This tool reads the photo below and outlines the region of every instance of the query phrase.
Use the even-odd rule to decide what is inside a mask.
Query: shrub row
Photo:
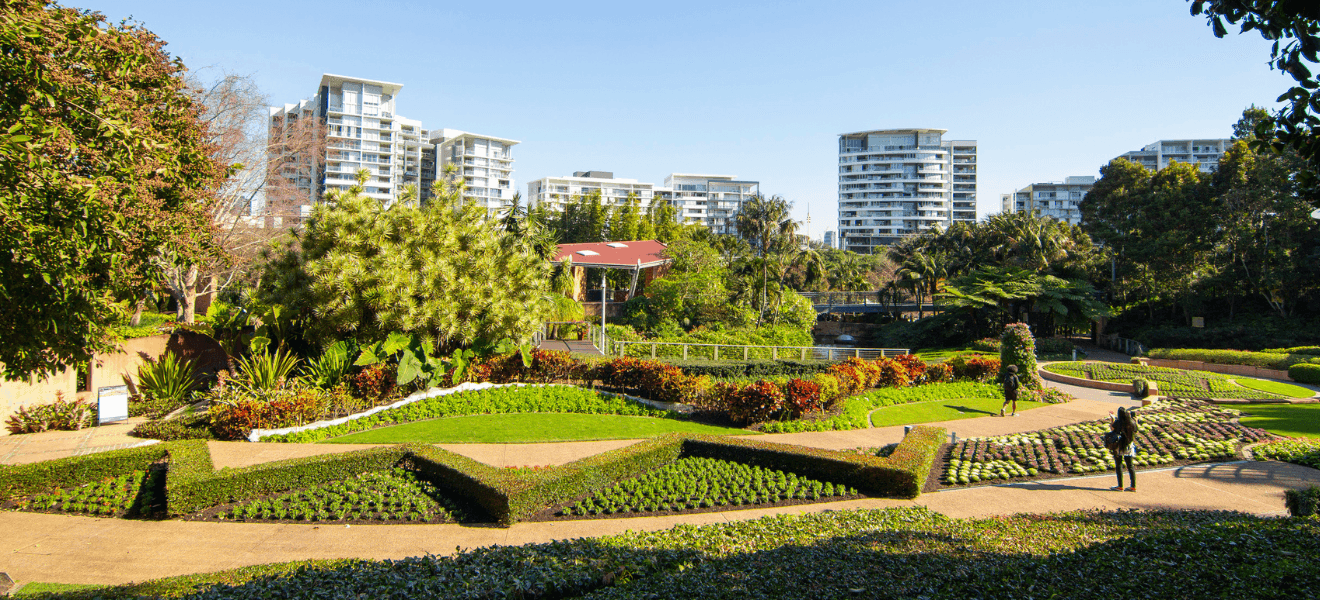
[[[939,429],[918,426],[888,458],[705,435],[670,434],[552,468],[523,473],[507,469],[499,469],[429,445],[403,445],[274,462],[244,468],[215,470],[206,442],[189,440],[0,469],[0,490],[7,499],[95,482],[148,468],[150,464],[168,455],[170,466],[165,485],[167,513],[172,516],[192,514],[214,506],[322,485],[368,472],[385,471],[400,465],[413,468],[443,491],[478,504],[495,522],[507,525],[554,506],[582,498],[686,456],[717,458],[784,470],[810,477],[844,483],[876,495],[916,497],[945,434]]]
[[[374,428],[445,417],[484,414],[526,413],[541,412],[590,414],[608,414],[661,417],[670,416],[669,412],[650,408],[627,399],[611,394],[566,385],[537,385],[533,386],[518,386],[466,391],[429,398],[329,427],[264,437],[261,441],[276,442],[310,443]]]
[[[217,439],[211,428],[210,414],[204,412],[200,412],[192,415],[185,415],[162,421],[150,421],[138,424],[127,434],[134,437],[166,441],[172,441],[190,439]]]
[[[678,368],[685,374],[693,376],[706,376],[717,378],[804,376],[826,372],[834,363],[830,361],[770,360],[726,361],[688,361],[670,360],[665,362]]]
[[[1315,384],[1320,384],[1320,364],[1296,364],[1289,367],[1288,372],[1289,377],[1295,381],[1302,383]]]
[[[1287,353],[1257,352],[1234,350],[1194,349],[1180,348],[1153,348],[1147,353],[1150,358],[1196,361],[1218,364],[1253,366],[1261,368],[1284,370],[1289,369],[1292,365],[1310,363],[1320,365],[1320,357],[1307,353]]]
[[[770,433],[788,433],[810,431],[827,431],[863,429],[868,427],[867,415],[872,410],[888,406],[920,402],[961,398],[1002,398],[1002,392],[997,385],[965,381],[963,382],[935,383],[916,387],[876,389],[847,399],[840,414],[829,419],[768,422],[762,426],[762,431]]]
[[[20,465],[0,465],[0,500],[46,492],[59,488],[78,486],[103,480],[135,471],[147,471],[150,465],[166,457],[170,450],[170,444],[154,444],[146,446],[65,458]]]

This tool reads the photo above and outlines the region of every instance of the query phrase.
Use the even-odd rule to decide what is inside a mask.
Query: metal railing
[[[1138,341],[1120,337],[1116,335],[1104,335],[1099,337],[1098,342],[1098,346],[1126,354],[1130,356],[1140,356],[1146,353],[1146,348]]]
[[[768,346],[729,344],[635,341],[612,341],[605,335],[602,350],[606,355],[626,356],[630,347],[642,347],[641,356],[646,357],[649,348],[649,358],[673,358],[680,357],[685,360],[693,358],[706,358],[719,361],[722,355],[726,360],[748,360],[753,358],[790,359],[840,360],[852,357],[870,359],[908,354],[909,348],[862,348],[803,346]]]

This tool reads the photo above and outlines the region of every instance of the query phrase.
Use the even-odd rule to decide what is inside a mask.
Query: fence
[[[1130,356],[1140,356],[1146,353],[1147,349],[1139,341],[1119,337],[1116,335],[1099,336],[1098,345],[1105,348],[1126,354]]]
[[[807,360],[840,360],[852,357],[871,359],[908,354],[910,349],[900,348],[857,348],[805,346],[766,346],[726,344],[635,341],[613,341],[605,337],[602,351],[609,355],[657,358],[707,359],[714,360],[788,359]]]

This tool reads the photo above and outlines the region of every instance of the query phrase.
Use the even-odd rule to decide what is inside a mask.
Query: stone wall
[[[1151,366],[1165,367],[1188,370],[1199,370],[1231,375],[1255,377],[1288,381],[1292,381],[1288,375],[1287,371],[1270,369],[1244,365],[1229,365],[1196,361],[1147,358],[1142,357],[1144,361]]]

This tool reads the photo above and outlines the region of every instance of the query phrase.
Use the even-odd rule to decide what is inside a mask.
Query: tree
[[[50,373],[110,348],[109,327],[120,315],[112,293],[140,289],[160,273],[152,261],[163,254],[202,260],[215,254],[212,222],[206,217],[225,170],[208,142],[208,132],[184,86],[182,63],[166,54],[163,41],[137,24],[110,25],[97,13],[64,8],[43,0],[7,0],[0,14],[0,153],[0,304],[0,358],[7,380]]]
[[[1305,163],[1305,168],[1299,172],[1299,183],[1307,190],[1313,206],[1320,207],[1320,156],[1320,82],[1306,64],[1320,62],[1320,4],[1310,0],[1191,0],[1191,14],[1195,16],[1204,14],[1216,37],[1223,38],[1228,34],[1226,24],[1240,24],[1240,33],[1256,30],[1264,38],[1273,42],[1270,59],[1270,67],[1287,73],[1298,83],[1276,99],[1289,103],[1276,113],[1258,121],[1254,127],[1253,149],[1260,151],[1270,150],[1279,153],[1290,147]]]
[[[735,216],[736,229],[739,235],[749,245],[761,276],[760,289],[760,321],[764,321],[768,305],[769,275],[773,263],[779,263],[789,251],[793,250],[797,239],[798,223],[790,218],[791,203],[779,196],[765,197],[758,194],[744,202]]]
[[[228,176],[212,192],[216,199],[210,206],[210,217],[215,227],[215,242],[220,252],[201,261],[165,254],[159,258],[165,284],[178,305],[178,320],[187,323],[194,322],[196,301],[199,296],[220,293],[236,281],[250,280],[261,252],[273,241],[286,235],[300,218],[300,205],[310,202],[310,174],[290,168],[298,156],[320,156],[323,137],[319,121],[310,117],[270,129],[267,98],[251,77],[226,72],[208,84],[194,74],[188,77],[186,90],[199,108],[216,161],[228,167]],[[305,187],[297,185],[300,175],[306,180]],[[268,161],[281,168],[271,169]]]
[[[359,171],[359,184],[348,191],[327,193],[327,202],[315,207],[297,246],[271,262],[258,299],[309,316],[307,326],[313,337],[323,343],[349,336],[361,343],[374,343],[394,332],[416,335],[442,351],[508,339],[525,342],[551,312],[550,266],[527,241],[502,232],[496,220],[487,219],[484,209],[462,198],[462,183],[444,179],[437,183],[434,197],[425,208],[399,203],[387,208],[361,192],[368,173]]]

